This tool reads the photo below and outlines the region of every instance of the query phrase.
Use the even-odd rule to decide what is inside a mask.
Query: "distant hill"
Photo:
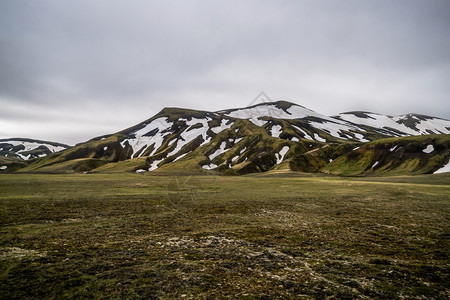
[[[64,144],[53,142],[22,138],[11,138],[9,139],[0,139],[0,156],[13,157],[25,160],[46,156],[46,155],[64,150],[70,147],[70,146]]]
[[[167,173],[179,172],[192,173],[217,172],[225,174],[236,175],[279,169],[288,169],[305,172],[323,172],[348,175],[358,175],[372,173],[365,165],[354,171],[348,171],[355,159],[359,161],[353,153],[371,152],[373,145],[382,145],[376,147],[390,147],[373,155],[378,162],[374,169],[384,166],[383,172],[379,171],[374,173],[381,174],[401,166],[393,163],[386,165],[393,156],[388,150],[395,146],[390,142],[380,142],[387,138],[396,138],[399,147],[404,143],[417,144],[416,150],[431,141],[424,142],[423,135],[440,142],[433,144],[436,152],[429,156],[421,156],[417,159],[430,161],[426,167],[404,169],[416,173],[431,173],[444,166],[448,159],[447,142],[450,132],[450,121],[443,119],[417,114],[410,114],[393,117],[367,112],[349,112],[330,117],[318,113],[299,105],[284,101],[254,105],[249,107],[211,112],[177,108],[166,108],[151,118],[134,126],[111,135],[105,135],[56,153],[50,153],[45,157],[34,159],[18,171],[25,172],[120,172],[127,171]],[[413,146],[402,146],[403,152],[412,150]],[[411,156],[397,156],[398,161]],[[383,161],[381,152],[385,153],[386,157]],[[21,157],[27,154],[19,153]]]
[[[331,162],[320,170],[327,173],[342,175],[380,175],[387,174],[391,175],[398,174],[418,174],[450,172],[450,135],[427,135],[425,136],[419,136],[383,139],[364,144],[341,156]]]
[[[25,161],[46,156],[52,153],[55,153],[70,148],[70,146],[59,143],[23,138],[12,138],[8,139],[0,139],[0,171],[9,171],[18,169],[26,165]]]

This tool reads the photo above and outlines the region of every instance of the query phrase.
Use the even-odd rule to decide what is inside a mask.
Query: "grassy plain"
[[[0,299],[72,299],[87,298],[110,299],[150,299],[154,298],[217,299],[225,298],[260,299],[336,298],[340,299],[389,298],[425,298],[446,299],[450,298],[449,273],[450,175],[440,175],[404,177],[350,178],[267,173],[263,175],[233,177],[221,176],[152,176],[148,174],[77,174],[55,175],[33,174],[0,174]]]

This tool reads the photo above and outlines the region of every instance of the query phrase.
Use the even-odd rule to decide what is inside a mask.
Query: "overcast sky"
[[[0,138],[27,137],[74,144],[96,136],[115,132],[143,121],[167,106],[184,107],[211,111],[246,106],[263,90],[272,100],[288,100],[327,115],[354,110],[364,110],[393,115],[416,112],[450,119],[450,0],[365,1],[357,0],[264,1],[228,0],[181,1],[47,0],[1,0],[0,5]]]

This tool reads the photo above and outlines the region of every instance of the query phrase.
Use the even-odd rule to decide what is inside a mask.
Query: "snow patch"
[[[235,156],[232,158],[232,162],[236,161],[239,157],[240,156]]]
[[[147,171],[143,169],[139,169],[134,172],[139,173],[143,173]]]
[[[376,167],[379,163],[379,161],[377,161],[372,165],[371,169],[372,168]]]
[[[271,129],[271,133],[272,137],[274,137],[279,138],[281,133],[282,133],[282,126],[278,125],[273,125]]]
[[[280,151],[280,152],[275,154],[277,160],[276,164],[280,164],[283,160],[285,155],[289,150],[290,149],[289,146],[284,146]]]
[[[209,127],[208,122],[212,120],[211,118],[207,117],[205,118],[207,119],[198,119],[194,118],[190,121],[186,122],[187,125],[191,126],[200,123],[202,124],[202,127],[194,130],[190,130],[189,132],[183,132],[181,136],[185,139],[193,139],[197,137],[197,136],[201,134],[204,141],[201,145],[203,145],[209,142],[211,138],[207,134],[208,129],[209,131]],[[189,133],[193,131],[197,131],[195,133],[189,134]]]
[[[214,164],[211,164],[207,165],[203,165],[202,168],[206,170],[211,170],[217,168],[218,166]]]
[[[428,154],[434,151],[434,149],[433,145],[429,144],[431,145],[428,145],[424,150],[423,148],[423,152]]]
[[[294,142],[299,142],[299,139],[296,137],[294,137],[290,140]]]
[[[450,172],[450,159],[448,163],[447,161],[447,164],[441,168],[435,171],[433,174],[437,174],[442,173]]]
[[[7,167],[5,164],[4,166],[0,166],[0,170],[6,170],[7,168]]]
[[[109,148],[106,146],[102,149],[105,151]]]
[[[398,146],[398,145],[395,146],[389,149],[390,152],[392,152],[396,150]]]
[[[174,150],[173,150],[167,155],[169,156],[173,155],[177,153],[186,145],[195,139],[199,136],[203,136],[202,137],[204,141],[202,145],[210,141],[210,137],[206,135],[209,128],[208,125],[208,119],[197,119],[193,118],[192,120],[186,122],[190,127],[197,124],[202,124],[202,127],[192,129],[184,131],[180,134],[180,138],[177,140],[177,144]]]
[[[439,134],[443,133],[446,134],[450,134],[450,130],[447,128],[450,128],[450,121],[448,120],[439,119],[435,118],[430,118],[429,120],[428,118],[424,120],[419,120],[421,121],[414,126],[419,130],[420,134],[428,134],[428,131],[435,132],[433,133]]]
[[[173,123],[167,121],[167,118],[161,117],[154,120],[140,129],[133,132],[135,138],[126,139],[121,142],[121,146],[124,147],[126,142],[131,146],[133,150],[132,156],[133,158],[135,153],[144,147],[146,148],[152,145],[155,146],[150,156],[154,154],[161,146],[163,142],[165,137],[171,133],[161,133],[171,127]],[[157,133],[152,136],[143,136],[146,134],[157,129]],[[144,152],[143,150],[140,155]]]

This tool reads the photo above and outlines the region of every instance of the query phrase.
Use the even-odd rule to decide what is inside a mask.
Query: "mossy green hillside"
[[[92,159],[92,162],[102,160],[105,162],[115,162],[127,159],[130,155],[129,150],[120,146],[120,140],[123,136],[117,134],[104,138],[94,139],[87,142],[79,144],[73,147],[61,152],[51,154],[45,157],[30,161],[28,165],[24,168],[20,169],[20,172],[29,172],[38,171],[44,168],[49,169],[53,168],[51,166],[64,163],[60,168],[65,172],[70,170],[66,168],[72,164],[68,161],[75,160],[72,165],[74,166],[73,172],[79,171],[77,168],[79,159]],[[98,167],[100,163],[93,163],[91,164],[85,164],[86,166],[90,165],[93,167]],[[52,169],[57,170],[60,167],[56,166]]]
[[[342,175],[352,175],[373,174],[377,175],[390,174],[421,174],[432,173],[446,164],[450,157],[450,135],[426,135],[419,136],[383,139],[368,143],[343,155],[320,170],[327,173]]]
[[[5,156],[0,156],[0,167],[3,167],[0,169],[0,173],[7,173],[15,171],[26,166],[28,164],[22,160],[18,158]]]

